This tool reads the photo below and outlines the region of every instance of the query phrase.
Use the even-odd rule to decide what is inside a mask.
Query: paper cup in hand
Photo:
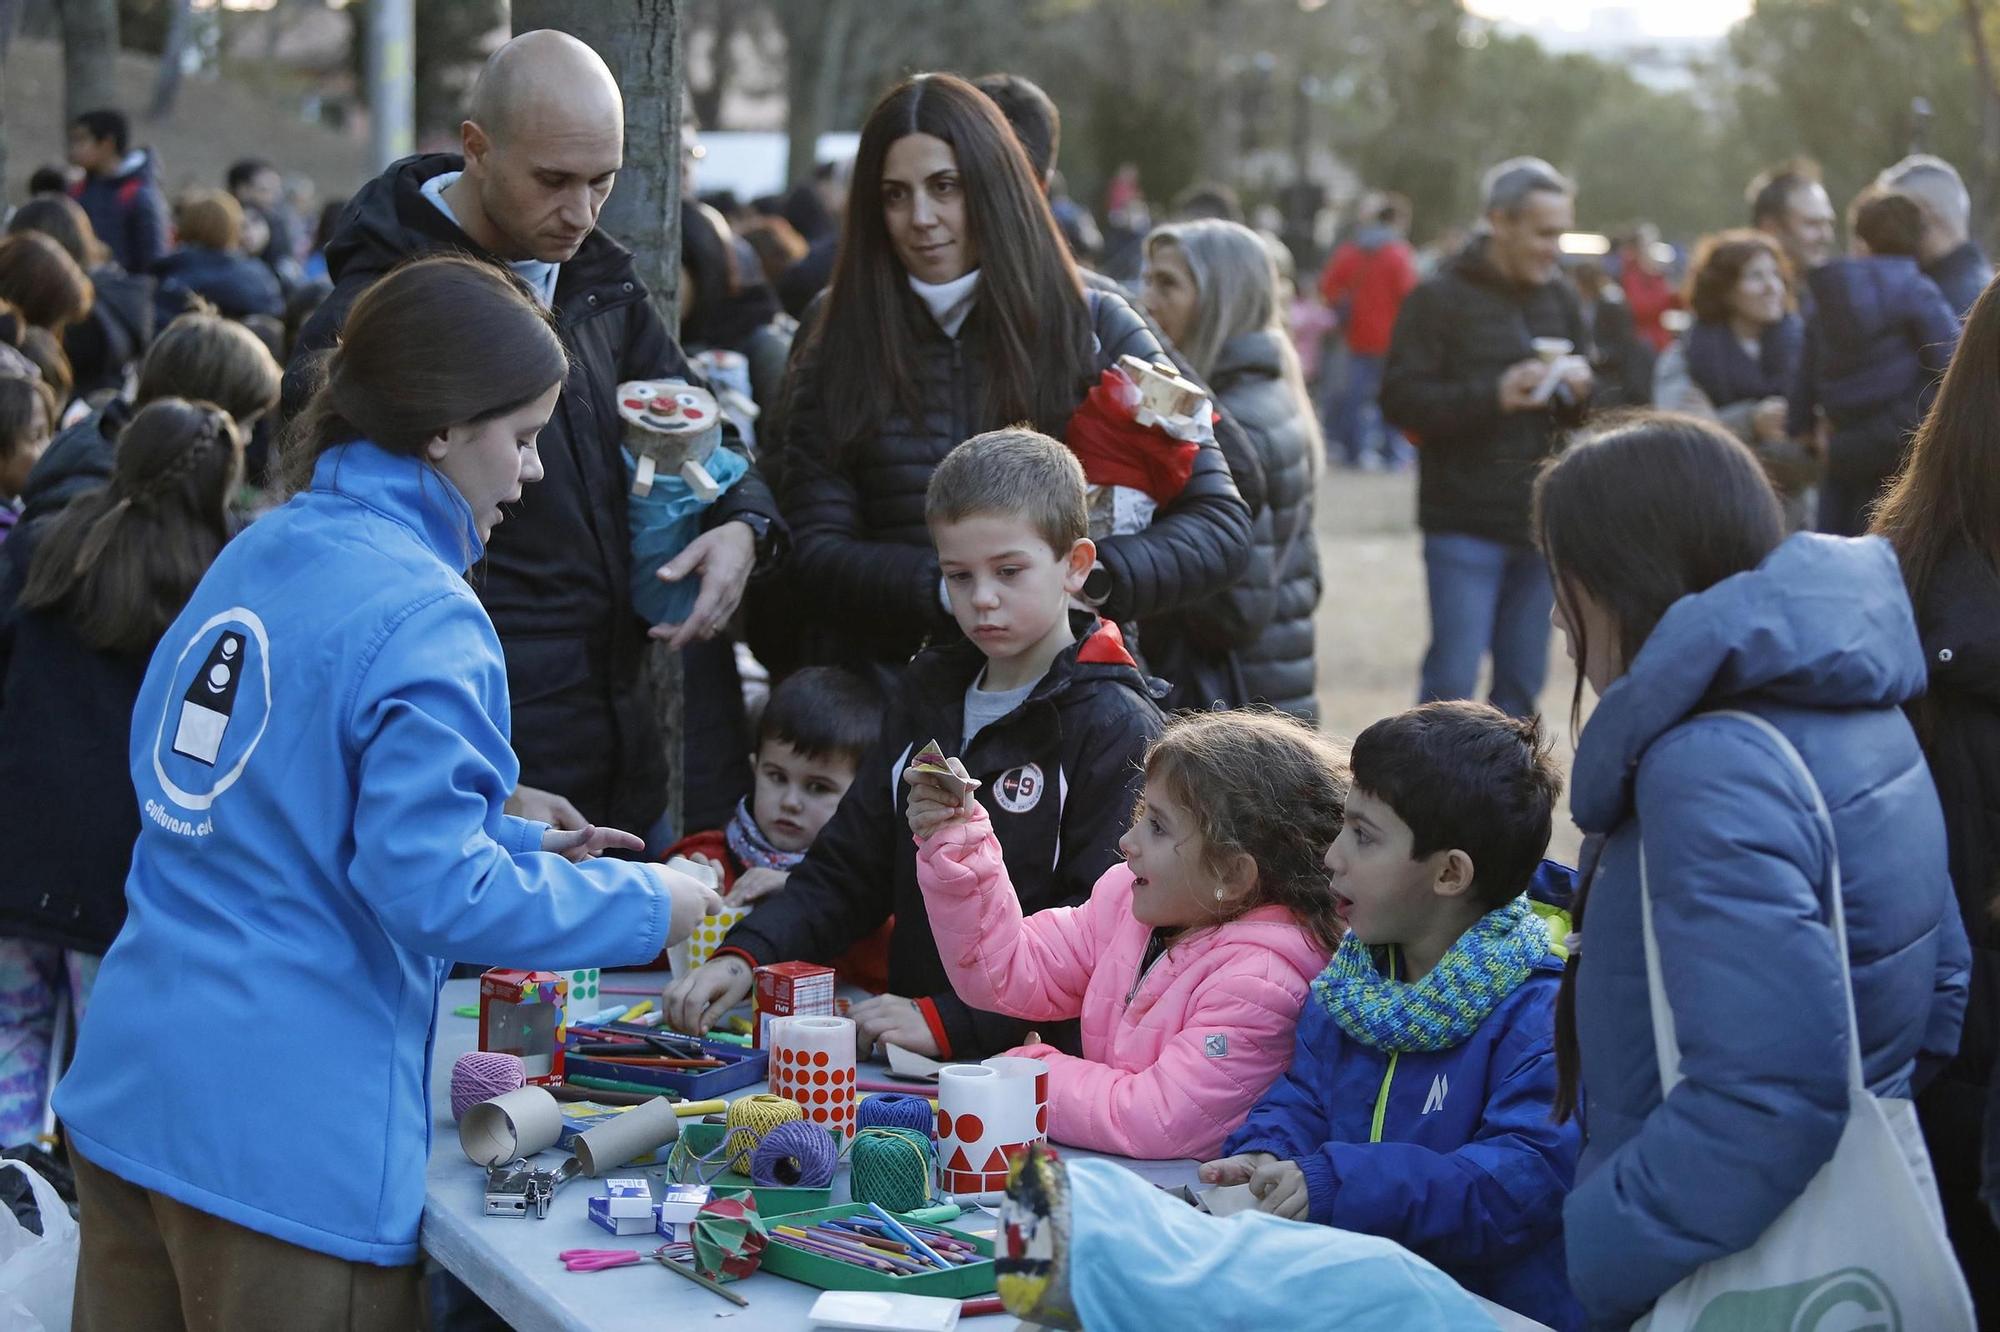
[[[1538,337],[1531,340],[1531,345],[1535,353],[1545,364],[1553,366],[1561,358],[1570,354],[1574,349],[1574,344],[1568,339],[1549,337]]]

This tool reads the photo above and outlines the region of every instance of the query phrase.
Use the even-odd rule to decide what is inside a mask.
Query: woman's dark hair
[[[88,216],[78,203],[64,195],[42,195],[32,198],[17,209],[7,223],[7,233],[36,232],[56,241],[78,266],[86,271],[105,263],[109,256],[108,249],[97,237]]]
[[[785,271],[807,255],[809,246],[790,223],[779,217],[758,216],[745,225],[741,234],[757,255],[767,283],[775,289],[778,280]]]
[[[1887,538],[1896,550],[1912,602],[1921,613],[1941,564],[1958,549],[1968,548],[1992,570],[2000,573],[2000,293],[2000,283],[1990,284],[1970,310],[1937,394],[1916,433],[1904,465],[1874,509],[1871,531]],[[1927,698],[1919,698],[1916,707],[1919,726],[1928,734]]]
[[[262,340],[241,324],[212,313],[190,313],[175,318],[154,340],[140,366],[134,400],[140,406],[158,398],[174,396],[215,403],[239,423],[250,421],[277,405],[281,387],[281,370]]]
[[[58,335],[89,313],[95,297],[90,279],[57,241],[39,232],[23,231],[0,238],[0,295],[12,303],[29,323]]]
[[[684,201],[681,206],[681,264],[692,280],[691,300],[682,301],[681,344],[688,349],[718,348],[736,350],[755,330],[769,324],[782,310],[760,269],[744,273],[737,262],[733,236],[724,220],[707,205]]]
[[[420,457],[428,441],[451,426],[481,423],[520,409],[566,377],[567,357],[549,316],[518,279],[496,266],[460,257],[443,256],[410,261],[396,268],[363,292],[347,314],[337,346],[316,367],[322,381],[304,410],[288,429],[282,452],[282,477],[288,491],[307,489],[319,456],[334,445],[365,439],[392,453]]]
[[[879,101],[864,125],[855,162],[846,226],[825,305],[809,336],[825,417],[836,451],[876,433],[894,410],[920,421],[924,412],[917,350],[928,313],[912,290],[889,238],[881,194],[886,157],[893,143],[913,133],[934,136],[953,149],[965,194],[968,229],[979,258],[980,292],[966,329],[981,340],[983,395],[969,434],[1022,421],[1058,436],[1080,397],[1092,368],[1090,322],[1077,271],[1019,141],[992,101],[962,78],[926,73],[900,83]]]
[[[1757,457],[1722,428],[1692,416],[1645,411],[1624,418],[1551,460],[1535,483],[1534,531],[1574,635],[1578,676],[1572,701],[1572,728],[1576,727],[1589,648],[1572,598],[1585,591],[1618,625],[1620,661],[1632,663],[1662,618],[1677,601],[1758,566],[1783,540],[1785,529],[1779,502]],[[1555,1109],[1559,1122],[1575,1113],[1580,1083],[1573,998],[1581,954],[1570,955],[1557,1010],[1558,1083]],[[1574,898],[1571,917],[1580,931],[1590,883],[1586,878]]]
[[[21,330],[18,350],[35,365],[43,382],[51,389],[60,403],[69,404],[74,392],[74,372],[66,352],[58,336],[46,328],[31,326]]]
[[[1729,298],[1751,261],[1766,254],[1774,260],[1789,292],[1794,282],[1789,263],[1775,239],[1763,232],[1745,228],[1724,231],[1704,237],[1699,243],[1689,264],[1686,298],[1694,317],[1707,323],[1723,323],[1729,318]]]
[[[242,440],[229,415],[210,404],[163,397],[138,410],[119,437],[111,483],[76,500],[57,516],[32,556],[20,604],[25,608],[63,614],[89,646],[102,651],[137,653],[149,651],[182,608],[228,537],[228,502],[241,473]]]

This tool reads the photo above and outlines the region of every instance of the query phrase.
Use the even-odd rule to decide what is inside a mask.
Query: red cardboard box
[[[498,968],[483,972],[480,983],[479,1050],[516,1054],[522,1059],[528,1085],[550,1086],[562,1083],[568,978],[553,972]]]
[[[757,967],[754,972],[756,1017],[752,1042],[756,1048],[768,1047],[768,1026],[771,1018],[792,1016],[831,1016],[835,1015],[834,972],[832,967],[800,962],[786,962]]]

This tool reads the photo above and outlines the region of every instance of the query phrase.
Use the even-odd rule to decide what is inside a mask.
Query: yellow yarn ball
[[[757,1094],[740,1098],[729,1106],[726,1119],[728,1130],[725,1141],[730,1151],[729,1168],[736,1173],[747,1176],[750,1169],[750,1157],[765,1135],[779,1124],[805,1117],[802,1108],[790,1099],[771,1094]]]

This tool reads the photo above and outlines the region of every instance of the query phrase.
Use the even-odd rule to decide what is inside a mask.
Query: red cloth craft
[[[1125,486],[1144,492],[1162,507],[1170,503],[1188,483],[1200,445],[1174,438],[1157,426],[1141,426],[1136,420],[1137,389],[1130,378],[1116,367],[1107,368],[1068,423],[1064,442],[1080,460],[1087,481],[1093,485]]]

